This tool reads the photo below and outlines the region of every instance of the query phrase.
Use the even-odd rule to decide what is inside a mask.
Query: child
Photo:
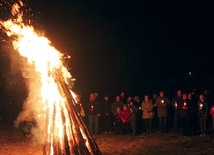
[[[119,114],[119,116],[122,121],[122,128],[123,134],[128,134],[129,132],[130,120],[129,115],[129,111],[127,105],[123,105],[123,108]]]
[[[214,130],[214,105],[213,105],[210,110],[210,113],[212,117],[212,126]]]

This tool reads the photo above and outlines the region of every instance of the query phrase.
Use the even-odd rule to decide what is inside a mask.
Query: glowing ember
[[[14,49],[25,59],[26,63],[25,65],[23,61],[23,68],[28,76],[29,94],[25,103],[27,108],[30,106],[39,128],[34,129],[37,134],[37,138],[41,140],[41,137],[43,137],[42,143],[44,144],[44,154],[100,154],[99,150],[81,119],[80,115],[76,110],[74,98],[75,98],[75,94],[70,90],[68,85],[71,81],[72,76],[71,75],[63,64],[62,59],[63,55],[51,45],[49,40],[46,38],[37,34],[32,26],[25,25],[22,18],[23,14],[19,9],[23,6],[22,2],[14,4],[12,8],[12,15],[17,18],[12,20],[12,19],[5,21],[0,21],[0,25],[5,31],[9,37],[15,38],[12,42]]]

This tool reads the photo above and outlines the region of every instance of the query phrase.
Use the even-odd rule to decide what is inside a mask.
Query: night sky
[[[87,95],[91,92],[97,92],[101,95],[107,93],[113,96],[124,90],[129,95],[137,95],[142,96],[146,93],[158,92],[161,89],[165,90],[168,95],[174,95],[178,88],[189,91],[195,88],[199,91],[206,88],[211,90],[214,85],[213,78],[214,58],[213,54],[214,48],[214,11],[212,3],[191,1],[185,1],[135,0],[66,0],[50,1],[45,0],[35,1],[25,2],[26,6],[24,9],[26,21],[31,20],[31,24],[39,31],[44,33],[51,41],[54,46],[63,53],[71,56],[71,59],[65,62],[74,78],[76,78],[74,89],[77,93]],[[4,41],[1,46],[1,95],[5,98],[10,98],[15,95],[18,99],[22,99],[26,91],[22,83],[22,79],[20,74],[9,69],[10,63],[10,57],[5,49]],[[1,5],[1,18],[5,19],[9,17],[10,11],[9,7],[6,9],[5,5]],[[1,40],[5,36],[1,34]]]

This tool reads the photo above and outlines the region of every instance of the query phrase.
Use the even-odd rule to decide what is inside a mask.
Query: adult
[[[148,95],[145,95],[144,97],[144,101],[142,102],[142,106],[141,106],[143,113],[142,117],[145,123],[146,130],[147,134],[150,134],[152,131],[152,126],[153,110],[153,105],[151,100],[150,100]]]
[[[135,106],[133,101],[132,99],[129,103],[129,107],[130,117],[130,123],[132,134],[130,135],[135,136],[136,134],[136,122],[138,110],[136,106],[136,104]]]
[[[86,109],[88,114],[89,122],[89,132],[90,130],[91,134],[95,134],[97,135],[99,131],[98,125],[99,127],[98,122],[100,120],[98,120],[101,115],[101,112],[100,105],[96,100],[95,102],[95,97],[94,93],[91,93],[89,97],[89,100],[87,104],[86,105]]]
[[[166,133],[167,125],[168,108],[169,104],[169,100],[166,96],[165,98],[165,94],[164,91],[160,91],[159,96],[156,100],[157,112],[157,116],[159,120],[159,128],[162,133]]]
[[[104,123],[104,129],[106,134],[109,134],[111,131],[112,121],[111,123],[112,119],[111,120],[112,116],[111,107],[112,103],[109,101],[109,97],[108,95],[104,95],[104,98],[102,104],[102,111]]]
[[[203,94],[202,93],[199,97],[198,106],[198,115],[200,126],[200,132],[201,132],[200,136],[205,136],[206,129],[207,125],[205,124],[208,122],[206,122],[208,111],[208,105],[206,101],[205,102],[205,98]]]
[[[174,108],[174,130],[177,132],[181,127],[181,123],[180,112],[182,108],[182,100],[183,102],[182,97],[182,92],[183,91],[179,90],[178,89],[177,94],[172,101],[172,105]]]

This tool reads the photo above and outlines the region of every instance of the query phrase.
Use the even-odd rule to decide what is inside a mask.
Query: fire
[[[90,144],[90,140],[93,141],[81,121],[82,120],[78,120],[79,114],[74,112],[73,111],[72,107],[76,108],[74,99],[75,95],[68,87],[69,84],[72,77],[71,75],[63,63],[63,54],[54,48],[46,37],[42,36],[35,32],[33,26],[25,25],[22,18],[23,14],[19,9],[24,5],[21,1],[19,3],[15,3],[12,8],[12,15],[17,18],[4,21],[0,21],[0,25],[5,31],[9,37],[15,38],[12,42],[14,49],[24,58],[27,63],[28,68],[25,74],[32,75],[29,79],[29,94],[26,103],[30,105],[38,123],[38,133],[42,134],[44,146],[44,154],[74,154],[82,152],[74,147],[80,145],[80,149],[88,148],[84,152],[92,153],[94,149]],[[97,151],[96,144],[94,143]]]

